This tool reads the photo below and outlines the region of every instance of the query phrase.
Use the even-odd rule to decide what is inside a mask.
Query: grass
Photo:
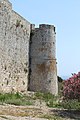
[[[19,93],[13,94],[15,93],[12,93],[0,94],[0,104],[6,103],[7,104],[11,104],[19,106],[22,105],[22,106],[29,105],[34,105],[34,103],[36,100],[40,100],[44,102],[44,100],[46,104],[48,107],[55,108],[62,108],[63,111],[63,109],[74,110],[72,109],[76,110],[80,110],[80,102],[77,100],[61,100],[63,101],[59,102],[59,97],[57,96],[55,96],[49,93],[45,93],[38,92],[34,93],[34,95],[30,96],[23,95]],[[53,113],[46,114],[48,113],[45,112],[43,113],[40,108],[37,109],[32,106],[34,108],[24,108],[24,107],[22,108],[18,107],[14,109],[19,112],[14,112],[13,110],[9,111],[8,109],[3,109],[1,113],[0,111],[1,116],[3,113],[3,115],[5,115],[6,112],[6,115],[19,116],[29,116],[36,117],[45,118],[49,120],[63,120],[63,119],[60,115],[53,112]],[[6,116],[2,116],[3,117],[4,117]]]
[[[65,100],[60,103],[60,105],[65,109],[67,109],[72,110],[70,109],[80,110],[80,102],[76,99],[71,100],[67,99],[69,100]]]
[[[7,93],[5,94],[0,94],[0,104],[6,103],[7,104],[20,105],[32,105],[33,104],[31,100],[28,99],[30,98],[26,99],[26,97],[18,93],[14,94],[15,93]]]
[[[72,110],[70,109],[80,110],[80,102],[77,100],[62,100],[62,102],[59,102],[59,97],[53,95],[49,93],[45,93],[37,92],[32,96],[29,96],[23,95],[19,93],[13,94],[15,93],[12,93],[0,94],[0,104],[6,103],[7,104],[19,105],[17,106],[22,105],[22,106],[29,105],[33,105],[38,98],[42,103],[42,101],[46,101],[45,102],[48,107],[57,108],[62,108]]]
[[[35,96],[26,96],[25,94],[25,96],[18,93],[15,94],[13,93],[0,94],[0,104],[6,103],[6,104],[21,105],[32,105],[35,99],[35,101],[38,99],[42,101],[45,101],[47,106],[50,107],[59,107],[59,105],[57,101],[57,97],[56,97],[53,95],[49,93],[45,93],[37,92],[33,95]]]
[[[80,110],[80,101],[76,100],[78,99],[68,100],[70,99],[66,100],[62,100],[61,103],[59,99],[60,97],[59,96],[55,96],[49,93],[44,93],[39,92],[35,93],[35,98],[37,99],[44,100],[45,101],[47,106],[49,107],[56,108],[62,108],[66,109],[71,110],[71,109]]]
[[[40,99],[45,101],[46,102],[47,102],[52,99],[52,100],[55,99],[55,96],[50,93],[45,93],[37,92],[34,94],[36,99]]]
[[[39,118],[44,118],[50,120],[63,120],[62,117],[61,117],[57,115],[50,115],[47,114],[43,115]]]
[[[35,93],[35,95],[36,99],[39,99],[45,101],[47,106],[50,107],[54,107],[57,108],[55,107],[59,108],[60,106],[58,102],[58,96],[55,96],[50,93],[44,93],[39,92]]]

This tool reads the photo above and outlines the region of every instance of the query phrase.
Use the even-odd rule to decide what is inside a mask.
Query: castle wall
[[[58,91],[57,76],[56,56],[56,46],[55,31],[55,27],[51,25],[47,25],[43,24],[38,27],[40,28],[35,28],[35,25],[32,25],[26,20],[14,11],[12,9],[12,4],[7,0],[0,0],[0,93],[3,92],[7,93],[10,92],[20,92],[25,93],[28,91],[26,90],[36,91],[49,92],[56,95]]]
[[[12,10],[12,6],[10,2],[7,0],[1,0],[0,3],[0,92],[24,92],[24,94],[27,90],[28,80],[29,69],[28,71],[29,63],[29,48],[30,30],[30,23],[23,18],[15,12]]]
[[[55,54],[56,49],[56,45],[55,32],[55,28],[54,26],[42,24],[42,25],[39,26],[39,28],[33,29],[31,34],[30,49],[30,72],[29,76],[30,74],[29,86],[29,90],[36,91],[49,92],[53,94],[57,94],[58,93],[57,78],[57,73],[56,60],[55,56],[56,58],[56,52]]]

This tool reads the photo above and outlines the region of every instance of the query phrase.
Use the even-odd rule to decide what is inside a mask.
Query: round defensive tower
[[[56,44],[55,33],[56,35],[55,31],[55,27],[52,25],[41,24],[40,26],[39,24],[39,28],[37,28],[33,29],[31,33],[30,50],[30,73],[29,77],[30,75],[29,84],[29,90],[34,91],[49,92],[56,95],[58,92],[57,74],[56,59]]]

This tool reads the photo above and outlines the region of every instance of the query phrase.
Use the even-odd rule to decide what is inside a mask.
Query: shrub
[[[55,96],[50,93],[46,93],[36,92],[35,95],[35,99],[39,99],[45,101],[47,106],[50,107],[58,107],[59,108],[60,107],[58,101],[58,96]]]
[[[57,76],[58,80],[58,82],[63,82],[63,79],[59,76]]]
[[[63,84],[63,79],[62,78],[58,76],[57,79],[58,77],[58,95],[62,96]]]
[[[45,100],[46,102],[52,99],[52,100],[56,97],[50,93],[47,93],[37,92],[36,91],[35,96],[37,99]]]
[[[63,108],[71,110],[71,109],[80,110],[80,102],[79,101],[75,99],[72,100],[68,99],[70,100],[65,100],[59,104],[63,107]]]
[[[80,100],[80,72],[77,74],[73,74],[72,77],[71,77],[67,80],[64,81],[63,94],[64,98],[69,99],[76,99]]]

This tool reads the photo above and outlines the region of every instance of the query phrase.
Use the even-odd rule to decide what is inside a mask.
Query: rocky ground
[[[80,111],[76,111],[74,110],[72,111],[59,109],[49,108],[45,106],[38,106],[40,105],[32,106],[21,106],[9,105],[3,104],[5,105],[0,105],[0,120],[80,120]]]
[[[12,105],[3,103],[1,104],[0,102],[0,120],[80,120],[80,111],[72,110],[67,110],[59,108],[51,108],[47,106],[46,105],[45,101],[44,101],[41,99],[32,99],[32,103],[34,104],[30,105],[23,106],[19,105],[21,106]],[[34,94],[33,93],[29,93],[29,96],[34,96]],[[28,99],[28,95],[27,98],[25,99]]]

